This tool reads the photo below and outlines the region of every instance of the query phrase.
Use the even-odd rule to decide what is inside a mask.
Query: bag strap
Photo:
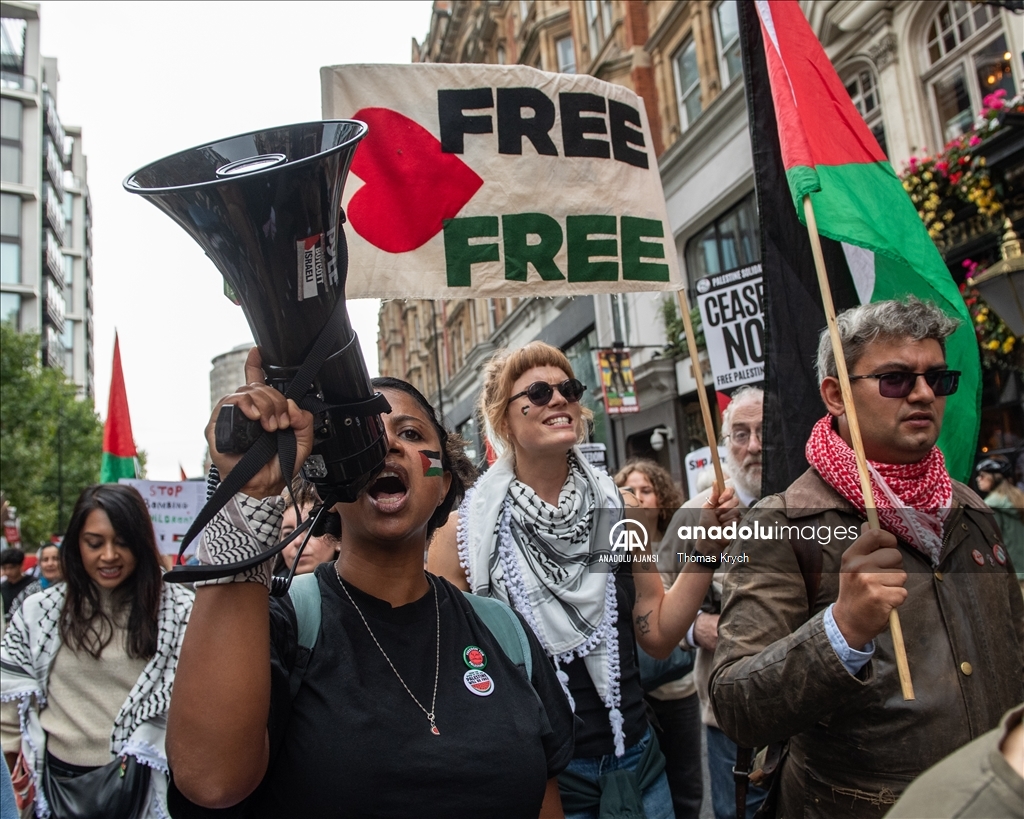
[[[293,604],[296,616],[299,650],[294,664],[289,674],[289,684],[290,698],[294,700],[304,678],[319,633],[322,616],[321,611],[321,597],[318,578],[314,572],[295,576],[287,592]]]
[[[529,642],[521,623],[510,607],[497,600],[469,593],[463,593],[476,614],[495,638],[508,658],[526,671],[527,678],[532,680],[532,653]]]
[[[746,747],[737,747],[736,759],[732,772],[735,785],[735,808],[737,817],[746,817],[746,802],[749,783],[749,773],[752,757],[752,748]]]
[[[288,594],[294,606],[298,628],[298,641],[299,645],[311,651],[315,645],[317,640],[321,621],[321,597],[318,579],[314,572],[295,576],[288,590]]]

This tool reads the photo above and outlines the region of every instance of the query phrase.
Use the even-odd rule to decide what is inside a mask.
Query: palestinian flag
[[[421,460],[425,477],[439,477],[443,475],[443,467],[440,452],[435,451],[421,450],[420,455]]]
[[[113,364],[107,415],[104,428],[100,483],[116,483],[121,478],[137,478],[137,454],[132,432],[117,335],[115,334]]]
[[[963,481],[971,473],[979,429],[980,361],[970,317],[956,285],[896,174],[857,110],[795,0],[760,0],[738,4],[762,240],[766,322],[766,378],[764,491],[781,491],[807,468],[803,449],[814,423],[823,413],[814,367],[818,338],[826,323],[804,219],[803,196],[811,196],[837,312],[859,304],[913,295],[931,301],[962,324],[946,344],[949,368],[963,371],[958,392],[948,399],[940,442],[951,475]]]

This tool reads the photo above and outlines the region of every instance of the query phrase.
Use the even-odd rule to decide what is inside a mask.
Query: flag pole
[[[718,493],[724,492],[724,478],[717,444],[717,440],[712,419],[697,348],[689,307],[687,303],[684,289],[680,289],[676,293],[684,325],[684,331],[694,375],[697,385],[697,391],[703,420],[714,470]]]
[[[850,381],[837,324],[835,311],[810,195],[805,193],[803,200],[806,223],[811,242],[816,271],[834,354],[838,377],[850,432],[852,446],[854,451],[870,529],[881,529],[874,498]],[[905,700],[914,700],[915,696],[898,611],[894,608],[889,611],[889,623],[902,693]]]

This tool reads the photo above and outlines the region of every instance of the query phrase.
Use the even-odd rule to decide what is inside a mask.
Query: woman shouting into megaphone
[[[386,396],[393,410],[384,419],[389,444],[384,468],[354,503],[336,506],[341,518],[340,558],[315,569],[321,623],[308,643],[309,612],[288,598],[270,598],[269,562],[238,576],[200,584],[181,652],[169,715],[167,741],[172,780],[169,802],[174,817],[217,815],[256,817],[450,817],[470,814],[491,817],[562,817],[555,778],[573,757],[572,715],[554,672],[536,638],[509,609],[480,609],[447,581],[423,571],[427,540],[463,496],[468,465],[459,442],[442,427],[432,407],[414,387],[396,379],[375,379],[372,385]],[[275,458],[210,523],[197,550],[201,560],[212,563],[234,561],[270,547],[279,537],[285,479]],[[264,382],[257,351],[246,362],[249,385],[224,399],[269,431],[289,427],[295,431],[300,465],[312,449],[313,418]],[[208,429],[211,457],[224,476],[238,460],[218,452]]]

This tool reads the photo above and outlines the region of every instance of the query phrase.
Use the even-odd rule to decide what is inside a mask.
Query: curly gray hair
[[[868,345],[879,339],[920,341],[926,339],[936,339],[945,353],[945,339],[956,330],[960,322],[948,316],[933,303],[920,300],[913,295],[904,299],[883,301],[865,304],[844,311],[837,316],[838,330],[848,369],[852,370]],[[826,377],[837,377],[836,361],[829,332],[827,328],[820,333],[816,364],[816,372],[820,385]]]
[[[722,418],[721,433],[723,437],[731,433],[732,416],[735,409],[742,404],[751,403],[759,403],[763,404],[764,394],[761,388],[753,386],[744,386],[732,394],[730,402],[722,414]]]

